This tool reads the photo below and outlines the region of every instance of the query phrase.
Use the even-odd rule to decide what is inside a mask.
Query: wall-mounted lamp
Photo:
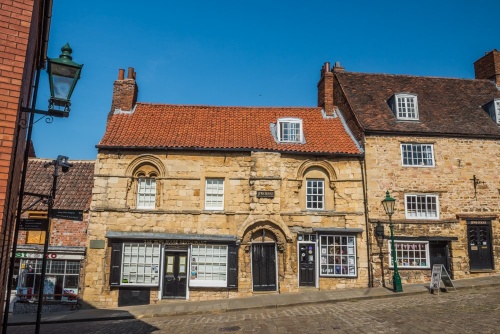
[[[378,223],[377,224],[374,229],[375,235],[377,240],[380,240],[384,238],[384,226],[382,224]]]
[[[62,52],[58,58],[49,58],[47,70],[49,76],[50,96],[48,110],[49,111],[26,108],[22,108],[22,112],[27,112],[57,117],[68,117],[70,110],[70,99],[78,80],[79,80],[83,64],[78,64],[72,61],[72,49],[68,43],[61,48]]]

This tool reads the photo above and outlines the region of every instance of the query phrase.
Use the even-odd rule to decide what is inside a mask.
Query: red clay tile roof
[[[500,137],[500,128],[481,107],[495,98],[500,98],[500,92],[492,81],[484,80],[458,79],[393,75],[344,72],[335,74],[337,79],[348,102],[364,131],[400,132],[430,134],[443,135]],[[387,102],[394,93],[411,93],[417,95],[418,105],[419,121],[398,121],[392,111]]]
[[[153,104],[138,103],[133,113],[129,114],[114,114],[108,122],[106,132],[97,148],[149,148],[235,150],[247,151],[252,150],[260,150],[282,152],[327,154],[360,154],[359,148],[344,127],[340,118],[324,118],[320,108],[238,107],[196,106]],[[302,119],[306,144],[278,144],[271,135],[270,124],[275,122],[282,117],[292,117]]]
[[[68,161],[74,165],[64,174],[59,167],[59,172],[54,209],[77,210],[87,211],[89,209],[92,193],[94,169],[94,161],[70,161]],[[53,179],[54,168],[52,165],[46,168],[43,166],[47,163],[53,161],[48,159],[29,159],[28,164],[25,192],[34,193],[44,195],[50,195]],[[29,196],[25,196],[23,203],[23,208],[26,208],[36,201],[39,197]],[[40,202],[29,210],[47,210],[47,205]]]

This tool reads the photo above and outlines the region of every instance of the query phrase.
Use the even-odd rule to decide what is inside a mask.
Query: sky
[[[340,62],[347,72],[402,74],[439,77],[474,78],[473,63],[487,52],[500,48],[499,16],[500,0],[422,0],[418,1],[368,0],[309,0],[305,1],[259,0],[246,1],[240,0],[175,0],[87,0],[83,1],[53,0],[53,8],[48,57],[57,58],[63,45],[69,43],[73,50],[73,61],[84,64],[81,76],[71,99],[71,110],[69,118],[55,118],[51,124],[41,118],[33,127],[33,141],[37,157],[54,159],[59,155],[69,156],[69,160],[95,160],[97,156],[96,146],[104,134],[107,116],[110,109],[114,82],[120,69],[134,68],[139,89],[138,101],[149,103],[228,106],[317,106],[317,85],[322,64]],[[43,71],[38,92],[37,109],[47,109],[49,96],[48,75]]]

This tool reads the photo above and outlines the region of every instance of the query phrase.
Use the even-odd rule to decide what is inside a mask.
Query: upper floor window
[[[278,136],[278,142],[302,142],[303,136],[302,124],[302,120],[298,119],[288,118],[278,119],[278,128],[277,132]]]
[[[495,107],[496,119],[496,123],[500,125],[500,99],[495,99]]]
[[[401,144],[402,166],[434,166],[433,144]]]
[[[307,179],[306,186],[306,208],[314,210],[324,210],[324,180],[318,179]]]
[[[223,210],[224,206],[224,179],[215,179],[209,178],[211,179],[206,179],[205,196],[205,210]]]
[[[439,219],[439,205],[438,196],[433,194],[405,194],[405,210],[407,219]]]
[[[144,175],[140,175],[138,179],[137,203],[137,209],[154,209],[156,204],[156,179],[153,177],[147,177]],[[155,176],[154,174],[150,176]]]
[[[393,110],[398,120],[417,120],[419,119],[417,99],[417,95],[407,94],[396,94],[394,98]]]

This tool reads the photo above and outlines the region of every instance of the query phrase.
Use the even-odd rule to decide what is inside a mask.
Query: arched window
[[[161,179],[165,177],[166,171],[161,160],[154,156],[150,155],[140,155],[130,163],[127,169],[126,174],[130,177],[128,185],[128,190],[132,196],[127,196],[128,206],[149,210],[158,208],[160,202],[159,199],[159,195],[161,192]]]

